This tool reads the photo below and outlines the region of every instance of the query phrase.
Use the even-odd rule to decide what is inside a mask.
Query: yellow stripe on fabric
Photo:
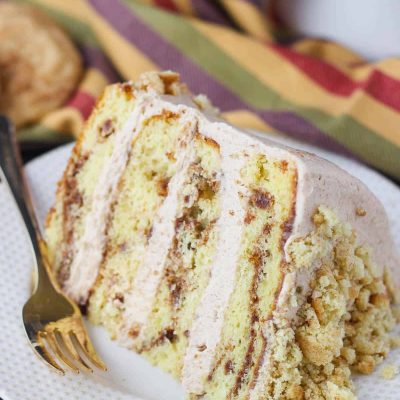
[[[360,123],[400,147],[400,132],[399,128],[400,124],[400,117],[399,113],[365,93],[366,92],[357,91],[351,98],[351,103],[349,103],[349,108],[346,113]]]
[[[349,66],[353,64],[365,62],[360,56],[348,49],[335,43],[322,40],[308,39],[303,39],[290,46],[290,48],[303,54],[306,54],[327,62],[344,72],[349,72]]]
[[[259,39],[272,42],[274,40],[271,29],[265,15],[255,6],[245,0],[238,0],[234,1],[230,0],[221,0],[222,5],[224,6],[226,10],[240,27],[244,29],[249,34]]]
[[[84,122],[82,115],[76,108],[72,107],[65,107],[52,112],[47,115],[40,120],[40,125],[46,128],[51,131],[55,131],[70,135],[77,137],[83,128]]]
[[[252,129],[258,131],[262,131],[270,133],[278,133],[275,128],[272,127],[266,123],[256,114],[246,110],[235,110],[231,111],[222,113],[223,118],[233,125],[235,125],[241,128],[248,129]]]
[[[400,140],[399,134],[393,131],[392,126],[400,126],[400,118],[399,114],[362,91],[355,91],[351,96],[346,98],[329,93],[296,67],[269,47],[236,33],[214,25],[192,20],[192,25],[216,45],[218,46],[241,66],[245,68],[267,86],[278,92],[288,100],[299,105],[317,108],[328,114],[338,117],[347,114],[354,117],[357,121],[391,141],[398,144]],[[360,101],[360,95],[364,104],[368,104],[369,109],[364,109],[364,113],[370,113],[365,119],[362,112],[361,114],[356,103]],[[382,121],[388,121],[388,130]]]
[[[70,1],[60,0],[35,0],[36,3],[62,12],[63,13],[73,17],[74,19],[78,20],[83,23],[87,23],[87,13],[92,12],[87,5],[85,1],[81,0],[74,0]]]
[[[98,40],[101,42],[103,49],[107,54],[114,66],[123,77],[128,80],[131,79],[133,80],[137,78],[140,73],[152,70],[157,70],[160,68],[155,64],[139,50],[128,41],[120,35],[100,16],[91,9],[90,16],[90,20],[92,27],[96,33]]]
[[[400,120],[399,113],[379,102],[367,95],[358,92],[357,95],[359,98],[353,102],[348,114],[367,127],[376,131],[396,145],[400,147]]]
[[[179,10],[183,13],[189,15],[193,15],[195,14],[191,3],[191,0],[173,0],[173,1]]]
[[[400,79],[400,60],[393,58],[385,59],[372,63],[367,63],[359,56],[350,50],[336,43],[312,39],[304,39],[292,45],[291,48],[296,51],[312,56],[320,60],[322,60],[334,66],[354,80],[359,81],[365,80],[369,76],[373,69],[375,69],[395,79]]]
[[[366,79],[371,72],[372,69],[376,69],[389,76],[395,79],[400,80],[400,60],[398,59],[391,58],[387,59],[381,60],[375,63],[366,65],[360,66],[354,69],[353,76],[357,79],[361,80]]]
[[[105,76],[98,70],[93,68],[89,68],[85,70],[85,74],[84,78],[80,83],[79,90],[89,94],[96,98],[100,96],[104,90],[104,89],[109,83]]]

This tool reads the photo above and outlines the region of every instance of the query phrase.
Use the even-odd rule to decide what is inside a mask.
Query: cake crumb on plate
[[[396,365],[392,364],[387,364],[389,365],[386,365],[381,369],[380,374],[381,377],[386,380],[390,380],[394,378],[397,373],[398,375],[399,369],[400,368]]]

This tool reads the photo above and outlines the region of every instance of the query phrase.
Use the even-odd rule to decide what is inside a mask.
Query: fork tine
[[[50,353],[47,349],[40,331],[39,333],[38,331],[37,338],[37,343],[33,347],[43,361],[44,362],[49,366],[54,369],[59,373],[63,375],[65,374],[64,370],[59,366]]]
[[[104,363],[100,358],[95,351],[93,346],[88,336],[86,335],[81,335],[83,340],[79,340],[78,334],[77,336],[76,333],[71,331],[70,335],[73,341],[75,341],[83,353],[84,353],[88,360],[101,370],[106,371],[107,369],[106,365]]]
[[[58,340],[65,346],[66,350],[68,350],[70,355],[78,362],[81,368],[88,372],[93,373],[93,369],[84,361],[75,348],[74,344],[73,344],[71,339],[69,333],[65,333],[56,329],[55,334]]]
[[[43,336],[47,339],[47,342],[52,351],[59,357],[66,366],[74,372],[74,373],[79,374],[79,368],[76,367],[69,359],[64,353],[55,337],[54,333],[50,332],[45,332],[47,333]]]

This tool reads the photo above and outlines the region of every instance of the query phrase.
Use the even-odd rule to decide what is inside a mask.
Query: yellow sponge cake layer
[[[130,159],[122,176],[119,183],[119,194],[114,205],[107,233],[108,237],[105,249],[104,259],[101,266],[99,275],[89,302],[89,316],[93,322],[103,324],[113,337],[116,338],[116,331],[121,323],[121,319],[125,306],[124,294],[131,288],[137,269],[141,262],[150,236],[152,223],[157,210],[168,192],[168,183],[172,175],[176,172],[174,160],[174,152],[182,133],[178,118],[171,114],[167,114],[153,117],[145,122],[143,128],[138,134],[132,146]]]
[[[216,243],[218,238],[215,228],[215,223],[219,216],[219,206],[218,197],[219,183],[217,177],[220,172],[219,149],[215,142],[205,140],[204,136],[199,135],[195,136],[195,148],[196,156],[194,161],[189,167],[185,184],[181,191],[178,199],[180,210],[175,221],[175,235],[165,265],[164,275],[161,281],[148,318],[144,334],[145,340],[134,343],[135,350],[144,355],[153,363],[158,365],[175,376],[179,377],[194,314],[204,289],[208,282],[210,272],[208,267],[214,255]]]
[[[135,109],[135,102],[131,94],[126,93],[122,85],[107,88],[88,121],[84,135],[81,135],[73,150],[70,160],[58,187],[56,204],[49,214],[47,220],[46,237],[50,252],[51,261],[61,284],[68,279],[70,266],[75,253],[74,244],[82,235],[85,217],[91,208],[93,193],[104,162],[110,155],[114,146],[114,133],[124,125],[129,115]]]
[[[207,378],[205,389],[211,398],[232,398],[243,399],[248,398],[249,390],[255,383],[267,344],[261,329],[270,318],[280,291],[285,270],[284,245],[293,220],[297,173],[292,162],[268,159],[262,155],[256,155],[251,157],[241,171],[241,178],[248,194],[242,198],[243,207],[246,211],[245,222],[246,226],[243,233],[237,272],[236,285],[230,299],[229,305],[225,311],[224,326],[212,369]]]

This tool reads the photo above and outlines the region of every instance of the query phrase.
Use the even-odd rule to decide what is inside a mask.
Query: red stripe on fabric
[[[315,58],[292,50],[281,46],[267,44],[277,52],[283,56],[308,75],[315,81],[329,91],[337,95],[345,96],[349,96],[354,90],[358,88],[358,85],[356,84],[343,73],[331,65]]]
[[[176,5],[173,1],[174,0],[155,0],[155,4],[165,9],[172,11],[179,11]]]
[[[89,116],[95,104],[95,98],[91,95],[85,92],[79,91],[74,94],[72,98],[68,101],[67,106],[76,108],[81,114],[84,119],[86,120]]]
[[[313,80],[321,86],[333,94],[346,97],[351,95],[355,90],[362,89],[376,99],[399,112],[400,110],[400,81],[386,75],[377,69],[372,70],[368,78],[363,81],[354,81],[344,73],[333,66],[326,62],[290,49],[267,43],[266,45],[273,49],[292,63],[298,68],[304,72]]]
[[[372,96],[381,101],[385,104],[391,107],[397,111],[400,111],[400,82],[397,80],[375,69],[370,76],[367,84],[366,91]]]

